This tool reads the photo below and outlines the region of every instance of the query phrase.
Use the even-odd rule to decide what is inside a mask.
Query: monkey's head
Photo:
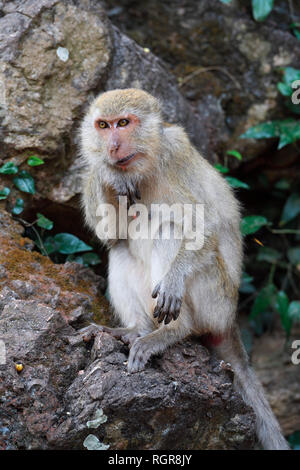
[[[82,149],[84,156],[93,167],[100,166],[104,163],[117,171],[131,173],[149,173],[149,168],[156,166],[160,145],[162,122],[159,101],[146,92],[138,89],[116,89],[102,94],[93,102],[83,122],[81,130],[81,137]]]

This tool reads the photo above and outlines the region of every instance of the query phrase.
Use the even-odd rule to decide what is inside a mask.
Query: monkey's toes
[[[102,325],[98,325],[93,323],[83,328],[78,331],[78,334],[82,337],[83,341],[88,342],[92,340],[98,333],[104,331],[104,327]]]
[[[149,351],[149,349],[146,342],[145,341],[144,343],[142,339],[137,339],[133,344],[130,350],[130,352],[128,362],[128,373],[132,373],[140,371],[144,369],[148,360],[150,356]]]

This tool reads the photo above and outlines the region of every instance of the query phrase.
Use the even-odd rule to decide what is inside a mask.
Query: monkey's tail
[[[236,325],[229,335],[224,338],[219,344],[216,344],[214,348],[223,360],[231,364],[235,374],[234,384],[236,389],[240,392],[245,402],[253,408],[256,416],[256,430],[258,438],[263,448],[267,450],[288,450],[289,446],[283,436],[278,422],[273,413],[267,400],[262,386],[249,364],[247,354],[241,340],[239,329]]]

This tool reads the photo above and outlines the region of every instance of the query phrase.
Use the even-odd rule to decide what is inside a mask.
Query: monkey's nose
[[[111,156],[115,156],[120,147],[120,144],[116,141],[114,142],[112,142],[109,149]]]

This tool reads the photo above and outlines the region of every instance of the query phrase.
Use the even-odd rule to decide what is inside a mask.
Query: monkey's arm
[[[167,272],[161,280],[155,287],[152,293],[153,298],[158,298],[157,304],[154,311],[154,317],[157,318],[159,323],[164,322],[166,324],[170,323],[172,319],[176,320],[179,316],[185,290],[185,286],[186,280],[201,270],[201,267],[208,263],[212,253],[217,252],[217,240],[215,236],[207,236],[203,246],[200,250],[187,250],[185,245],[187,240],[184,238],[176,255]]]

